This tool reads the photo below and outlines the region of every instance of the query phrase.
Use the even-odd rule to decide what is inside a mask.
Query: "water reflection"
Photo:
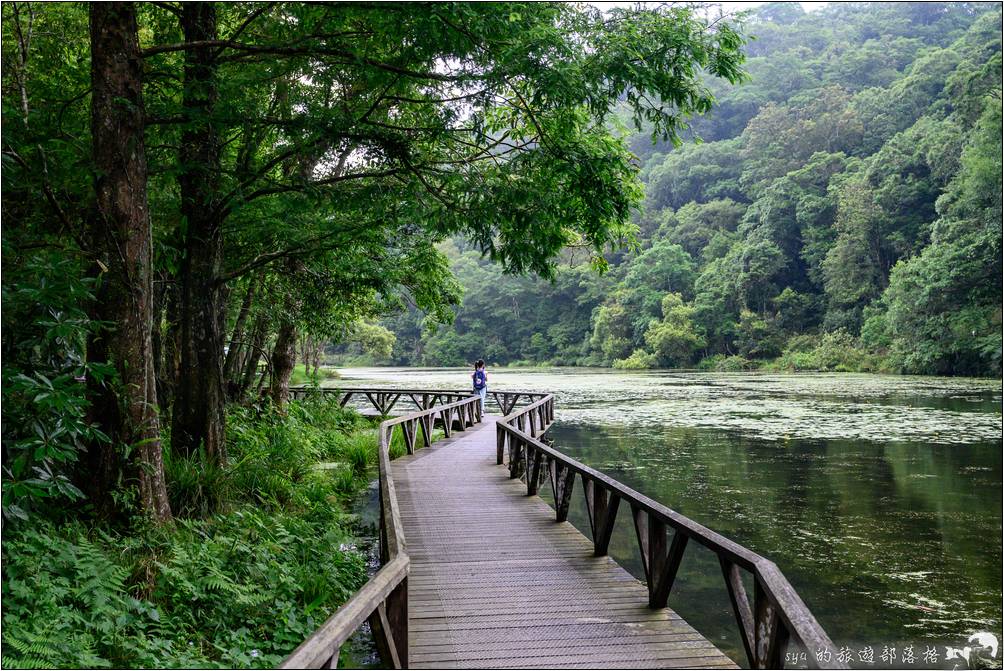
[[[768,440],[748,438],[734,432],[669,427],[640,431],[618,426],[557,423],[550,432],[555,444],[564,452],[776,561],[838,645],[933,643],[958,645],[975,631],[1001,632],[1001,442],[968,445],[964,448],[912,443],[884,444],[842,440]],[[688,550],[670,605],[740,661],[741,650],[717,561],[710,552]],[[638,577],[643,575],[630,519],[624,514],[611,545],[611,554]],[[570,519],[588,533],[583,501],[577,497]]]

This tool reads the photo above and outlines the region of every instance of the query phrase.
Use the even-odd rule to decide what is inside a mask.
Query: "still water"
[[[577,369],[502,369],[490,371],[490,388],[554,392],[557,420],[548,434],[558,449],[775,561],[837,645],[854,649],[853,665],[870,645],[878,668],[883,648],[912,646],[920,665],[923,652],[934,647],[939,658],[932,666],[953,667],[945,658],[945,646],[963,647],[971,634],[988,631],[1002,640],[1002,400],[1000,380],[833,374],[766,375],[657,372],[630,373]],[[690,544],[669,605],[744,666],[745,662],[717,560],[711,552]],[[403,387],[466,388],[470,372],[465,369],[373,369],[342,369],[340,385],[374,384]],[[636,575],[643,576],[630,518],[622,510],[610,554]],[[588,535],[582,495],[575,495],[570,520]]]

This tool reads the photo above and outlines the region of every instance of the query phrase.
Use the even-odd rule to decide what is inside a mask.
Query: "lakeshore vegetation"
[[[644,197],[635,154],[610,122],[624,117],[662,142],[681,143],[695,118],[713,108],[715,81],[741,82],[745,38],[738,25],[680,6],[611,9],[560,3],[7,3],[2,6],[2,303],[3,661],[8,667],[272,667],[365,580],[365,558],[354,546],[345,502],[371,475],[375,444],[372,426],[321,399],[289,401],[289,381],[317,376],[323,344],[350,341],[377,355],[390,355],[394,340],[376,320],[407,306],[447,323],[462,294],[444,245],[457,240],[509,273],[556,277],[561,254],[574,247],[599,271],[634,237],[631,216]]]

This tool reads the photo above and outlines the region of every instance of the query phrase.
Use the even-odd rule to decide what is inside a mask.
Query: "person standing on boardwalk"
[[[480,359],[475,363],[475,368],[472,377],[474,393],[478,395],[480,399],[482,414],[485,414],[485,409],[487,389],[487,374],[485,370],[485,364],[484,360]]]

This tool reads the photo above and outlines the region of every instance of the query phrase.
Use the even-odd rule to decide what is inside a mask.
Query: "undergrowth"
[[[169,494],[176,521],[172,527],[157,528],[136,524],[126,533],[83,518],[51,522],[42,517],[5,529],[3,544],[3,664],[4,668],[103,667],[273,667],[366,581],[365,557],[353,544],[351,516],[345,512],[345,502],[372,477],[376,456],[376,431],[370,421],[319,397],[291,403],[285,415],[268,409],[232,408],[228,416],[229,465],[209,468],[201,455],[185,458],[165,453]]]
[[[317,370],[308,371],[307,367],[301,363],[295,365],[290,378],[290,384],[294,386],[305,385],[318,385],[322,380],[329,379],[337,379],[339,376],[338,372],[333,368],[325,366]]]

